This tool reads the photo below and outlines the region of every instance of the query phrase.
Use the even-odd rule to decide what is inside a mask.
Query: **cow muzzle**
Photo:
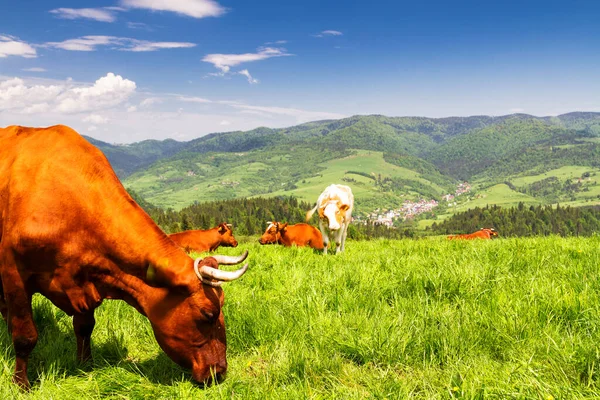
[[[200,384],[207,386],[209,386],[215,383],[221,383],[225,379],[228,366],[226,360],[213,365],[205,367],[195,368],[192,373],[193,379]]]

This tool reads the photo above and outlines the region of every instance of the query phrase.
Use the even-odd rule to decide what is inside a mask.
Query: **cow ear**
[[[346,204],[342,204],[339,208],[341,212],[342,211],[343,212],[348,210],[349,208],[350,207]]]
[[[288,224],[289,223],[284,223],[286,224],[281,225],[279,230],[283,232],[287,228]]]
[[[218,228],[218,232],[221,234],[225,233],[227,229],[226,228],[225,224],[221,223],[223,224],[220,224]]]
[[[320,218],[323,218],[324,216],[324,208],[319,208],[318,210],[318,214]]]

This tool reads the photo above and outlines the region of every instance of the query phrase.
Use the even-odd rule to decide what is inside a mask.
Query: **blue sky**
[[[15,124],[39,126],[61,123],[70,125],[81,133],[106,141],[125,143],[149,138],[187,140],[212,132],[251,129],[260,126],[283,127],[313,120],[337,118],[359,114],[432,117],[505,114],[523,112],[535,115],[555,115],[572,111],[600,111],[600,1],[381,1],[377,2],[337,1],[130,0],[82,1],[33,0],[22,2],[0,0],[0,126]]]

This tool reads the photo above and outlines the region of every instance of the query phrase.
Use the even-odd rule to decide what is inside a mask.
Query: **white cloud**
[[[82,119],[83,122],[86,122],[98,125],[105,124],[109,123],[109,118],[96,114],[91,114]]]
[[[42,103],[38,103],[27,106],[21,110],[22,115],[23,114],[34,114],[47,112],[50,108],[50,104],[44,102]]]
[[[247,69],[243,69],[245,70],[238,71],[238,74],[242,75],[247,77],[248,82],[251,84],[256,84],[259,82],[258,80],[253,78]]]
[[[48,108],[50,103],[54,101],[65,89],[64,86],[54,85],[27,85],[21,78],[13,78],[0,82],[0,111],[7,110],[14,110],[17,112],[28,113],[32,112],[34,106]]]
[[[114,44],[116,38],[111,36],[106,36],[94,35],[92,36],[85,36],[73,39],[69,39],[61,42],[48,42],[43,46],[50,47],[59,48],[64,50],[75,51],[95,51],[97,46],[101,46],[105,45]]]
[[[51,112],[61,114],[84,112],[113,107],[125,101],[135,92],[136,86],[135,82],[123,78],[112,73],[108,73],[107,75],[99,79],[92,85],[75,85],[69,80],[55,84],[30,84],[19,78],[8,79],[0,82],[0,111],[9,111],[19,114],[25,114],[39,112]]]
[[[286,40],[276,40],[278,41],[270,42],[266,42],[265,45],[270,45],[275,44],[280,45],[288,43],[288,41]]]
[[[216,17],[225,13],[226,9],[213,0],[121,0],[120,4],[127,8],[138,8],[147,9],[155,11],[167,11],[195,18]]]
[[[152,31],[153,29],[148,25],[144,23],[138,22],[127,22],[127,24],[128,28],[133,29],[139,29],[143,30]]]
[[[136,86],[135,82],[121,77],[122,76],[110,73],[99,79],[90,87],[78,87],[70,89],[61,95],[56,109],[57,112],[70,113],[84,112],[97,109],[113,107],[125,101],[135,92]]]
[[[94,51],[101,46],[114,46],[110,49],[115,49],[123,51],[143,52],[148,51],[154,51],[162,49],[183,48],[195,47],[197,44],[186,42],[153,42],[122,37],[94,35],[65,40],[61,42],[48,42],[43,45],[49,47],[72,51]]]
[[[261,115],[273,115],[294,117],[297,122],[304,122],[322,119],[337,119],[345,117],[341,114],[325,112],[311,111],[293,108],[262,106],[256,106],[238,103],[230,105],[233,107],[239,109],[246,113]]]
[[[212,103],[212,101],[204,98],[198,97],[194,97],[180,96],[179,95],[178,100],[186,102],[205,103]]]
[[[107,74],[94,82],[83,83],[70,80],[57,80],[29,77],[9,78],[0,76],[0,126],[16,124],[30,126],[48,126],[58,124],[65,124],[80,132],[111,143],[129,143],[151,138],[158,139],[172,138],[179,131],[183,140],[189,140],[206,134],[228,130],[249,130],[260,126],[283,127],[312,120],[341,118],[343,115],[297,108],[275,107],[248,104],[236,99],[202,97],[184,94],[139,92],[133,82],[113,74]],[[151,109],[139,106],[144,100],[157,98],[161,103],[149,100],[144,104],[155,103]]]
[[[325,30],[323,31],[322,31],[318,34],[312,36],[316,37],[337,36],[341,36],[344,34],[340,31],[334,30]]]
[[[20,56],[26,58],[33,58],[37,57],[36,49],[29,44],[19,40],[15,37],[6,35],[0,35],[0,58],[4,58],[10,56]]]
[[[162,101],[160,98],[156,97],[150,97],[145,99],[140,103],[140,107],[143,108],[149,107],[155,104],[158,104],[162,102]]]
[[[29,68],[24,68],[23,71],[32,72],[46,72],[47,70],[43,68],[37,67],[33,67]]]
[[[83,8],[79,9],[67,8],[59,8],[51,10],[49,12],[56,15],[58,18],[67,19],[90,19],[102,22],[113,22],[117,19],[114,12],[120,9],[113,7],[107,7],[105,8]]]
[[[154,51],[162,49],[184,48],[188,48],[195,47],[197,44],[186,42],[152,42],[139,40],[135,40],[131,39],[129,47],[120,48],[125,51],[139,52]]]
[[[230,68],[244,63],[262,60],[274,57],[288,56],[292,54],[287,53],[286,49],[280,48],[264,47],[257,49],[257,53],[231,54],[208,54],[201,60],[212,64],[222,72],[225,73],[229,72]]]

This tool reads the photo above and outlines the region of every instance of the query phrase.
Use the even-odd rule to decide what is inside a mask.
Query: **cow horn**
[[[246,250],[242,255],[238,256],[233,256],[217,255],[211,256],[221,265],[232,265],[237,264],[243,261],[247,258],[248,254],[248,250]]]
[[[221,286],[223,282],[235,280],[242,276],[247,270],[249,265],[247,263],[241,268],[235,271],[224,271],[206,266],[199,267],[199,263],[203,260],[199,258],[194,261],[194,270],[198,278],[203,283],[215,287]],[[236,264],[244,260],[248,256],[248,252],[246,249],[245,253],[238,257],[230,256],[213,256],[219,264]],[[215,281],[217,282],[209,280],[211,279],[217,280]],[[222,259],[222,262],[218,261]]]

